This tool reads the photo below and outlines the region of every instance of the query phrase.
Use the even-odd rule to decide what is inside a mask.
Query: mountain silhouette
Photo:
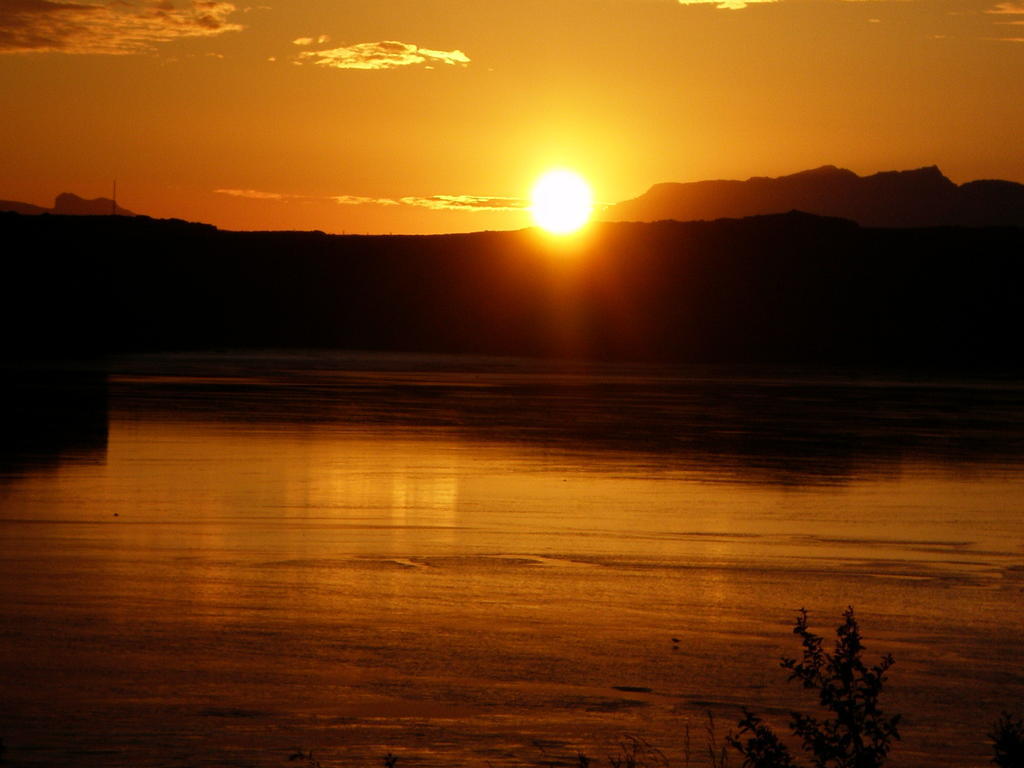
[[[936,166],[904,171],[888,171],[862,177],[849,170],[827,165],[818,168],[776,178],[753,177],[745,181],[727,180],[656,184],[641,196],[608,207],[600,217],[607,221],[709,220],[779,213],[797,210],[818,215],[850,219],[863,226],[880,227],[973,226],[1024,226],[1024,184],[995,180],[974,181],[958,186],[947,178]]]
[[[64,215],[110,215],[113,209],[113,201],[107,198],[85,199],[71,193],[66,192],[59,194],[56,198],[53,213]],[[134,213],[117,205],[116,215],[134,216]]]
[[[46,208],[23,202],[0,200],[0,212],[13,212],[25,215],[55,214],[64,215],[111,215],[114,205],[113,200],[106,198],[86,199],[72,193],[66,192],[57,195],[53,208]],[[117,215],[126,216],[135,216],[135,213],[118,205],[116,209]]]
[[[31,204],[15,201],[0,200],[0,211],[9,212],[13,212],[25,215],[37,215],[45,213],[52,213],[51,209],[49,209]]]

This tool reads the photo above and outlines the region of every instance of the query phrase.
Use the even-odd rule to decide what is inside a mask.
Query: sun
[[[576,231],[585,225],[590,217],[593,208],[592,193],[586,181],[578,174],[570,170],[559,169],[546,172],[536,183],[531,194],[531,209],[535,222],[544,229],[555,234],[568,234]]]

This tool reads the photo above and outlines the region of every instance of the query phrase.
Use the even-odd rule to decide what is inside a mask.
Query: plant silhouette
[[[852,607],[848,607],[836,632],[837,637],[833,652],[824,651],[824,639],[809,630],[807,610],[800,609],[793,632],[801,638],[803,653],[800,659],[782,658],[781,666],[790,671],[790,680],[798,680],[805,689],[817,691],[819,706],[829,714],[825,718],[792,712],[790,727],[812,759],[815,768],[879,768],[885,761],[893,742],[899,739],[898,725],[901,715],[887,715],[878,705],[888,670],[894,662],[891,654],[885,655],[878,665],[868,666],[862,659],[863,645],[860,630]],[[762,719],[746,709],[736,735],[730,735],[730,744],[742,754],[744,768],[794,768],[798,765],[788,748]]]
[[[1009,712],[1004,712],[988,734],[993,743],[994,754],[993,761],[1000,768],[1024,768],[1024,720],[1013,717]]]

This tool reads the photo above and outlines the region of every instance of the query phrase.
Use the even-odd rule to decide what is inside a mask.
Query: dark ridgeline
[[[711,222],[601,223],[577,241],[558,241],[531,230],[436,236],[332,236],[314,232],[228,233],[207,225],[139,218],[0,215],[5,250],[2,310],[8,356],[44,356],[138,350],[282,347],[482,353],[682,362],[859,364],[938,367],[955,370],[1019,367],[1024,228],[869,229],[850,222],[796,213]]]
[[[862,177],[848,170],[830,165],[777,178],[755,177],[745,180],[722,180],[657,184],[639,197],[610,206],[601,215],[605,221],[709,220],[726,217],[741,217],[799,210],[820,215],[850,219],[864,226],[882,227],[973,226],[1024,226],[1024,184],[997,180],[972,181],[958,186],[946,178],[936,166],[906,171],[888,171]]]
[[[40,215],[46,213],[52,213],[54,210],[31,204],[15,201],[0,200],[0,212],[12,212],[27,215]]]

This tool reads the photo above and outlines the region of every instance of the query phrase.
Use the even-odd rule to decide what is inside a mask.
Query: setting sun
[[[556,234],[567,234],[578,230],[589,220],[593,206],[591,190],[585,180],[575,172],[561,169],[547,172],[538,181],[532,190],[531,199],[531,208],[534,220],[543,229]]]

